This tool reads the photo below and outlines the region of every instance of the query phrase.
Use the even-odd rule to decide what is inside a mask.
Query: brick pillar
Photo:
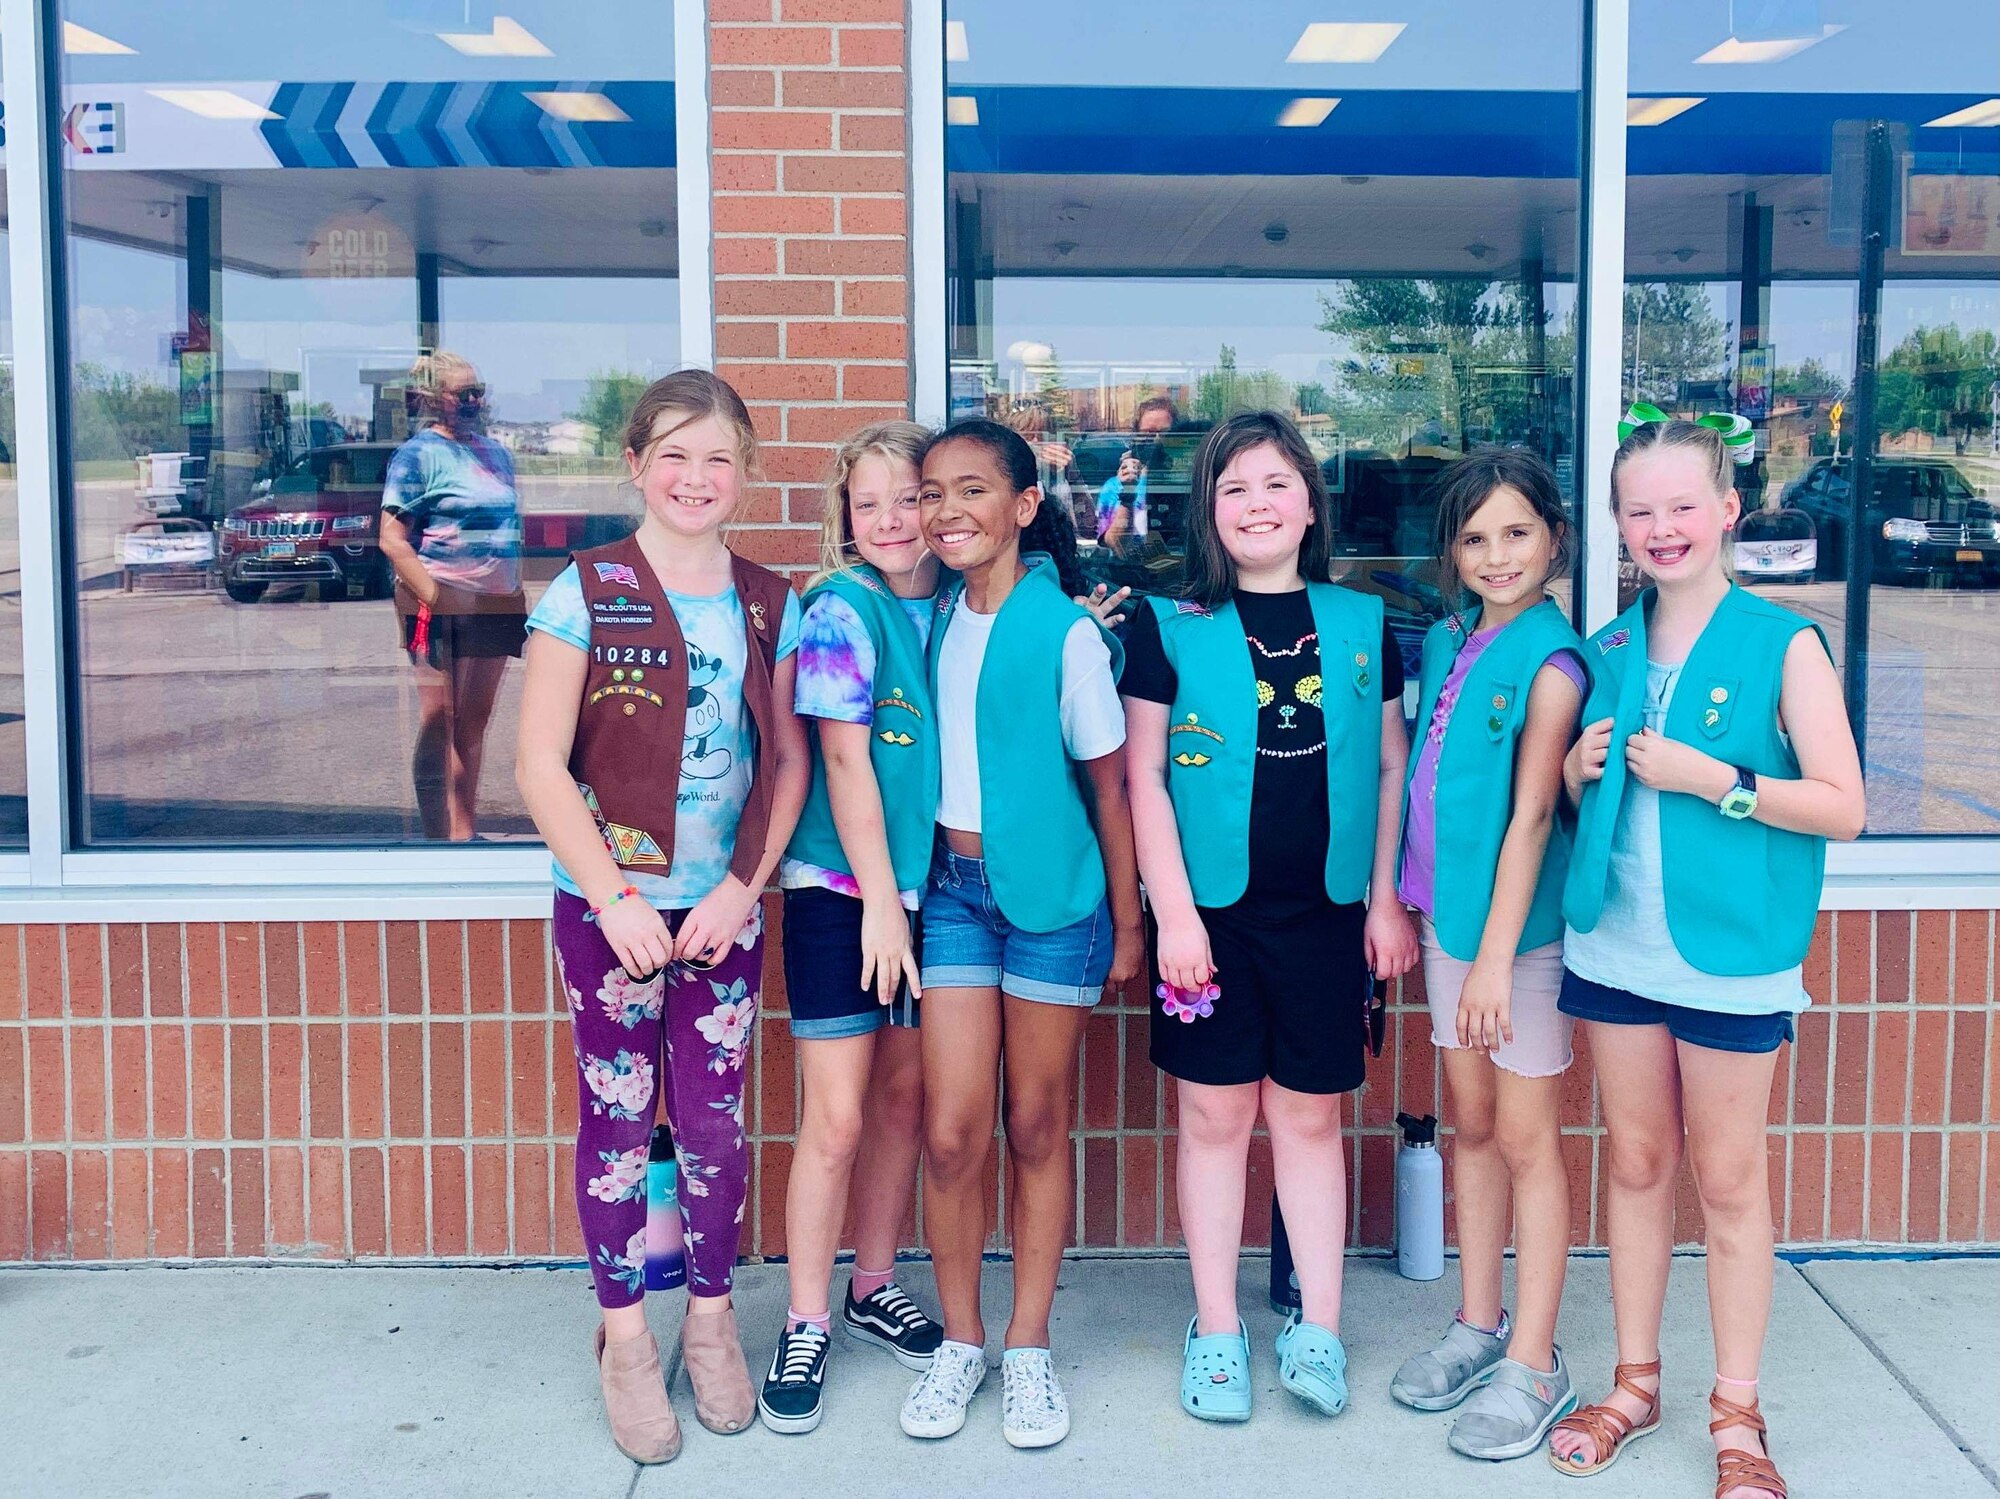
[[[749,403],[762,442],[765,483],[754,489],[731,543],[752,560],[793,571],[811,567],[821,510],[819,489],[834,443],[864,422],[907,416],[910,386],[906,28],[904,0],[712,0],[709,31],[717,370]]]

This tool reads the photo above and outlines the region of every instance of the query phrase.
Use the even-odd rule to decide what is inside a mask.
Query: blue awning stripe
[[[674,88],[672,81],[567,82],[553,81],[480,82],[281,83],[269,107],[278,118],[261,123],[261,134],[281,167],[346,168],[377,160],[403,168],[486,166],[529,168],[674,166],[676,142]],[[619,122],[573,122],[554,119],[527,97],[531,92],[596,91],[611,99],[630,118]]]

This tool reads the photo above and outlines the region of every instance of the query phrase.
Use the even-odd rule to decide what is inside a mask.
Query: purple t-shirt
[[[1431,719],[1419,743],[1404,826],[1401,873],[1398,884],[1398,898],[1406,904],[1434,917],[1436,846],[1435,793],[1438,763],[1445,737],[1464,679],[1481,654],[1505,628],[1505,624],[1473,633],[1461,649],[1439,693]],[[1553,652],[1542,665],[1555,664],[1576,686],[1580,695],[1588,691],[1581,660],[1573,650],[1565,648]]]

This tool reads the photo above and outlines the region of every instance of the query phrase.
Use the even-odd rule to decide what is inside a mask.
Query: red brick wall
[[[240,1257],[374,1258],[580,1256],[569,1186],[574,1085],[565,1011],[554,993],[543,922],[0,927],[0,1261]],[[1782,1062],[1768,1136],[1781,1239],[1792,1243],[1969,1244],[2000,1241],[2000,1150],[1992,1092],[2000,1055],[1992,982],[1993,912],[1844,914],[1824,919],[1807,971],[1816,1004]],[[1135,991],[1093,1016],[1078,1081],[1079,1244],[1092,1248],[1177,1247],[1171,1093],[1146,1060],[1146,1015]],[[1437,1067],[1413,984],[1396,997],[1385,1056],[1354,1103],[1352,1237],[1363,1246],[1390,1242],[1394,1113],[1439,1112]],[[750,1126],[757,1163],[745,1253],[783,1253],[782,1192],[798,1115],[796,1075],[776,958],[769,966]],[[1564,1104],[1579,1243],[1603,1244],[1601,1138],[1587,1056],[1580,1054]],[[1255,1146],[1248,1238],[1263,1242],[1269,1151]],[[1680,1238],[1699,1238],[1691,1192],[1683,1187]]]
[[[552,992],[544,922],[0,927],[0,1261],[272,1256],[356,1259],[580,1255],[569,1185],[575,1102],[566,1013]],[[907,414],[909,314],[902,0],[711,0],[717,363],[750,401],[765,443],[766,474],[737,540],[752,557],[795,570],[810,565],[828,445],[862,421]],[[1773,1096],[1769,1156],[1787,1242],[2000,1243],[2000,1141],[1995,1141],[1994,915],[1974,912],[1824,917],[1807,976],[1815,997]],[[1146,1015],[1137,990],[1093,1015],[1078,1078],[1079,1244],[1091,1247],[1176,1247],[1172,1094],[1146,1060]],[[1390,1241],[1395,1112],[1442,1112],[1421,995],[1412,983],[1396,996],[1385,1057],[1354,1102],[1352,1226],[1357,1244]],[[774,955],[755,1057],[754,1186],[745,1252],[783,1252],[782,1194],[798,1112],[795,1059]],[[1587,1056],[1580,1056],[1564,1104],[1579,1243],[1604,1242],[1600,1132]],[[1258,1142],[1247,1230],[1251,1243],[1265,1240],[1269,1152]],[[1680,1237],[1699,1233],[1686,1190]]]
[[[716,368],[749,403],[762,443],[765,478],[733,543],[754,561],[795,569],[811,565],[822,506],[820,487],[835,442],[865,422],[909,415],[908,169],[905,122],[908,86],[903,0],[714,0],[710,7]]]

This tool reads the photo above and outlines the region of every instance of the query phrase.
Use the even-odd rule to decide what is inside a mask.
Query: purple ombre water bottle
[[[647,1174],[646,1215],[645,1288],[651,1292],[681,1287],[686,1281],[685,1238],[677,1191],[677,1167],[672,1132],[664,1122],[656,1126],[651,1141]]]

